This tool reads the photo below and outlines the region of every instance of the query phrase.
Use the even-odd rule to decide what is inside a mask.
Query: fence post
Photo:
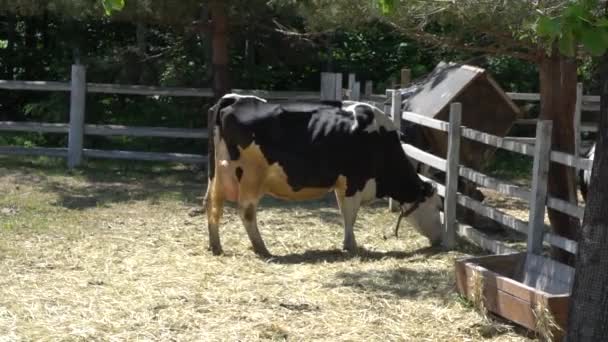
[[[575,151],[574,155],[579,157],[581,153],[581,115],[582,107],[583,89],[583,85],[580,81],[578,84],[577,82],[576,96],[576,100],[574,116],[574,121],[573,125],[574,129],[574,143]],[[576,170],[576,174],[578,174],[579,168],[577,165]]]
[[[533,166],[533,174],[531,196],[529,203],[530,205],[528,230],[527,239],[527,253],[540,255],[542,251],[544,224],[546,197],[547,199],[547,187],[551,146],[552,122],[547,120],[538,120],[537,125],[535,151]]]
[[[82,160],[84,131],[86,96],[86,67],[80,64],[72,65],[71,74],[70,114],[69,125],[68,148],[68,153],[67,164],[70,169],[80,165]]]
[[[401,69],[401,88],[404,88],[408,86],[411,81],[411,70],[408,68],[405,68]]]
[[[448,135],[447,167],[446,174],[446,191],[444,201],[444,229],[442,243],[445,248],[450,249],[454,248],[456,240],[456,223],[457,197],[459,173],[459,161],[461,133],[461,125],[462,107],[461,103],[452,103],[450,106],[450,121]]]
[[[324,101],[335,100],[335,94],[336,74],[327,72],[321,72],[321,100]]]
[[[343,100],[343,96],[342,79],[342,74],[340,73],[335,73],[335,95],[334,100],[341,101]]]
[[[373,82],[370,80],[369,80],[365,82],[364,89],[364,93],[366,97],[368,97],[372,95],[373,91]]]
[[[356,79],[356,75],[353,73],[349,73],[348,76],[348,88],[347,97],[349,100],[353,100],[353,96]]]
[[[401,110],[401,100],[402,98],[400,90],[395,89],[392,93],[391,106],[390,110],[392,119],[397,132],[401,132],[401,117],[402,119]],[[393,200],[389,198],[389,210],[392,212],[399,210],[399,204],[394,202]]]

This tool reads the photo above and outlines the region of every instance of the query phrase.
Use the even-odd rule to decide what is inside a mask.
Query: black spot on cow
[[[236,175],[237,178],[240,183],[240,181],[243,175],[243,169],[241,167],[237,167],[235,171]]]

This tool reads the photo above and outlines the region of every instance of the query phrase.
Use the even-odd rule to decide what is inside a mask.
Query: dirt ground
[[[95,163],[79,171],[68,173],[59,161],[0,158],[0,341],[256,341],[260,340],[317,341],[526,341],[535,339],[525,331],[496,318],[485,318],[455,293],[453,260],[481,252],[462,241],[456,251],[447,252],[429,248],[426,240],[404,224],[399,238],[382,238],[396,223],[396,214],[388,213],[383,202],[361,210],[356,226],[356,238],[363,248],[359,256],[350,256],[340,251],[342,236],[341,219],[332,196],[316,202],[294,203],[265,200],[259,213],[260,228],[274,259],[265,260],[255,257],[233,206],[227,207],[221,230],[225,255],[216,258],[207,251],[206,219],[197,213],[205,186],[204,174],[184,167],[170,167],[154,164],[135,165]]]

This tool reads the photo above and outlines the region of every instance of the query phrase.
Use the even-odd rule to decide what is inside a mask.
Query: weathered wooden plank
[[[321,92],[320,94],[321,100],[328,101],[332,101],[337,99],[335,90],[336,78],[336,74],[327,72],[321,72]]]
[[[552,233],[548,232],[544,234],[543,241],[549,244],[562,249],[576,255],[578,246],[577,242],[563,237]]]
[[[458,186],[460,151],[460,140],[462,107],[461,103],[452,103],[450,106],[450,122],[448,134],[447,168],[446,175],[446,194],[444,202],[445,220],[442,243],[445,248],[453,248],[455,245],[455,239],[456,235],[455,231],[456,221],[456,199]]]
[[[484,187],[495,190],[505,195],[517,197],[528,202],[532,193],[529,190],[523,187],[485,175],[472,169],[462,166],[461,165],[459,172],[460,176],[468,179]]]
[[[490,238],[486,235],[471,226],[459,223],[456,228],[458,235],[470,241],[483,249],[491,252],[494,254],[508,254],[517,252],[514,248],[510,247],[503,243],[499,241]]]
[[[540,255],[542,251],[543,234],[545,211],[545,207],[547,195],[547,187],[549,168],[549,161],[548,156],[551,149],[551,142],[552,122],[543,120],[538,122],[536,133],[537,141],[535,148],[535,155],[533,165],[532,196],[530,200],[529,222],[527,242],[527,253]]]
[[[597,95],[584,95],[583,98],[583,102],[591,102],[598,103],[599,105],[600,99],[601,97]]]
[[[83,152],[84,156],[90,158],[117,159],[152,161],[175,162],[203,164],[207,162],[207,157],[204,155],[199,155],[176,153],[162,153],[148,152],[126,151],[112,151],[89,149],[84,149]]]
[[[446,160],[431,154],[423,151],[411,145],[407,144],[402,144],[402,147],[407,156],[441,171],[446,171],[446,166],[447,164]]]
[[[521,93],[507,92],[507,96],[509,96],[512,100],[531,101],[540,101],[540,94],[538,93]]]
[[[583,84],[578,81],[576,91],[576,99],[574,115],[573,119],[574,139],[574,150],[578,156],[581,150],[581,116],[582,106],[583,88]],[[576,174],[578,174],[579,169],[577,166],[576,170]]]
[[[134,95],[157,96],[169,96],[192,97],[213,97],[213,93],[212,89],[196,88],[164,87],[138,85],[118,84],[94,83],[87,83],[88,93],[126,94]]]
[[[439,130],[447,132],[449,129],[449,123],[444,121],[433,119],[423,115],[412,112],[407,112],[402,112],[402,117],[403,119],[420,125]]]
[[[69,128],[69,124],[59,123],[49,123],[27,122],[21,122],[5,121],[0,123],[0,131],[28,132],[45,133],[67,133]]]
[[[401,101],[402,97],[400,92],[393,92],[391,99],[391,116],[394,126],[399,133],[401,130]],[[398,203],[396,203],[391,199],[389,199],[389,210],[393,212],[398,211],[399,207]]]
[[[0,80],[0,89],[17,90],[47,91],[63,91],[70,92],[70,82],[39,81],[27,81],[5,80]]]
[[[68,157],[67,164],[70,169],[80,165],[82,158],[82,153],[84,137],[84,131],[85,113],[87,86],[86,81],[86,67],[83,65],[72,65],[70,101],[70,110],[68,144]]]
[[[401,88],[405,88],[410,84],[411,80],[411,69],[407,68],[403,68],[402,70],[401,68],[400,82]]]
[[[478,213],[504,225],[519,232],[526,234],[528,233],[528,227],[527,223],[503,212],[492,207],[484,205],[484,204],[469,197],[464,195],[458,194],[457,199],[458,203]]]
[[[0,146],[0,155],[33,155],[40,156],[57,157],[61,157],[66,158],[68,153],[67,152],[67,148],[51,148],[29,147],[3,146]]]
[[[85,135],[115,136],[153,137],[178,138],[203,139],[208,139],[208,131],[204,129],[166,128],[167,127],[137,127],[117,125],[85,125]]]
[[[598,127],[597,123],[581,123],[580,128],[581,132],[596,132],[598,131]]]
[[[467,128],[462,128],[462,136],[469,139],[511,151],[530,156],[534,156],[534,147],[528,144],[525,144],[512,141],[508,141],[500,137],[490,134],[482,132]]]
[[[548,195],[547,202],[547,206],[551,208],[574,217],[576,217],[582,220],[584,215],[584,208],[573,204],[563,200]]]
[[[570,293],[574,278],[575,270],[571,267],[540,255],[528,254],[526,257],[526,264],[525,268],[526,272],[524,275],[523,283],[531,287],[553,294],[557,294]]]
[[[308,91],[275,91],[255,90],[237,89],[233,89],[232,92],[237,94],[246,95],[251,95],[260,97],[265,99],[286,100],[294,99],[303,100],[319,100],[321,96],[320,92]]]
[[[578,157],[573,155],[562,152],[556,151],[551,151],[551,161],[559,163],[568,166],[573,167],[577,167],[581,169],[587,170],[591,170],[592,168],[593,161],[589,159],[583,158]]]
[[[532,137],[521,137],[508,136],[504,137],[505,141],[509,141],[521,143],[530,145],[534,145],[536,138]]]

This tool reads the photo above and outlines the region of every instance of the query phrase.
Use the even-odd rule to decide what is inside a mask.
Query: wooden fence
[[[584,170],[591,170],[592,160],[556,151],[550,151],[552,123],[544,120],[538,121],[534,145],[514,141],[465,127],[460,125],[462,108],[459,103],[452,103],[450,109],[450,121],[446,122],[430,118],[420,114],[409,112],[402,112],[400,106],[392,106],[391,115],[394,120],[398,120],[399,116],[406,120],[419,125],[446,132],[448,136],[448,147],[447,160],[421,150],[411,145],[404,144],[403,148],[410,158],[441,171],[446,172],[446,184],[440,184],[421,175],[424,179],[434,183],[440,196],[444,197],[444,245],[449,248],[453,247],[456,234],[464,237],[485,249],[497,254],[516,252],[514,249],[496,240],[491,239],[473,227],[458,222],[456,218],[456,204],[461,205],[516,231],[528,235],[528,252],[539,255],[544,242],[575,254],[577,247],[576,242],[557,235],[550,232],[550,228],[545,225],[545,207],[551,208],[579,219],[583,218],[585,208],[547,195],[547,182],[549,163],[554,162]],[[467,139],[528,156],[534,159],[531,189],[491,177],[475,170],[459,165],[459,148],[461,139]],[[528,203],[530,210],[527,222],[519,219],[467,196],[457,192],[458,177],[463,177],[479,185],[496,191],[506,196],[516,197]],[[401,103],[400,93],[395,92],[392,97],[393,103]]]
[[[149,86],[87,83],[85,66],[79,65],[72,65],[70,82],[24,81],[14,81],[0,80],[0,89],[17,90],[70,92],[69,123],[12,122],[6,121],[0,122],[0,131],[47,133],[59,133],[68,134],[68,146],[64,148],[31,148],[12,146],[0,146],[0,155],[38,155],[67,158],[67,163],[70,168],[76,167],[82,163],[83,158],[98,158],[195,163],[206,163],[206,155],[175,153],[160,153],[133,151],[116,151],[89,149],[84,148],[84,139],[86,135],[109,136],[154,137],[191,139],[208,139],[208,131],[204,129],[170,128],[166,127],[134,127],[118,125],[100,125],[86,124],[86,93],[124,94],[132,95],[189,97],[213,97],[212,89],[153,87]],[[254,95],[270,99],[331,100],[342,99],[343,94],[341,74],[321,73],[321,91],[270,91],[233,89],[232,93]]]

